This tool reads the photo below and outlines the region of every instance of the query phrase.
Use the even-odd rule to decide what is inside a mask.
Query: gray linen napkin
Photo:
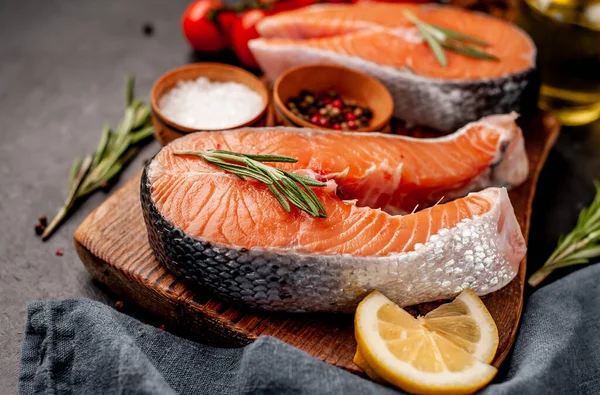
[[[308,394],[394,394],[398,392],[356,376],[322,362],[274,338],[263,337],[243,348],[232,349],[216,348],[186,340],[149,326],[99,303],[84,299],[71,299],[60,301],[30,302],[23,347],[19,394]],[[506,362],[508,369],[504,381],[488,386],[482,393],[487,395],[510,394],[600,394],[600,264],[576,272],[533,293],[527,303],[513,354]]]

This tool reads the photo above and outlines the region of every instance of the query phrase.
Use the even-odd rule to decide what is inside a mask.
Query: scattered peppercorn
[[[62,250],[61,249],[57,249],[55,253],[57,257],[58,256],[63,256],[64,254]]]
[[[165,326],[166,325],[162,324],[158,327],[159,330],[163,330],[164,331],[165,330]]]
[[[148,37],[152,36],[154,32],[154,28],[153,24],[149,23],[144,23],[142,27],[142,31],[145,36]]]
[[[302,90],[298,96],[289,99],[286,104],[287,108],[295,115],[313,124],[337,130],[353,130],[368,127],[373,115],[371,109],[357,105],[355,102],[341,98],[338,92],[334,91],[330,91],[325,93],[316,93],[306,90]]]
[[[114,306],[117,311],[121,311],[123,308],[123,302],[121,301],[116,301],[114,305]]]
[[[45,229],[45,227],[39,223],[35,225],[35,231],[36,235],[41,236],[41,235]]]
[[[41,236],[46,228],[47,226],[47,217],[45,216],[40,216],[38,219],[38,221],[34,228],[36,235]]]

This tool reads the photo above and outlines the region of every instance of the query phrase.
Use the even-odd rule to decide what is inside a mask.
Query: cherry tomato
[[[241,62],[245,66],[257,68],[258,65],[253,55],[248,47],[248,43],[250,40],[260,37],[256,29],[256,24],[265,17],[270,14],[269,12],[257,9],[253,9],[245,12],[234,22],[232,32],[232,48]]]
[[[235,12],[236,11],[222,9],[224,10],[219,11],[216,16],[216,20],[220,29],[226,40],[227,47],[231,47],[232,43],[232,34],[233,26],[238,17]]]
[[[182,27],[185,37],[193,48],[199,52],[211,54],[225,49],[227,42],[226,38],[222,31],[215,21],[211,20],[215,12],[223,7],[222,3],[216,0],[198,0],[190,4],[182,16]]]

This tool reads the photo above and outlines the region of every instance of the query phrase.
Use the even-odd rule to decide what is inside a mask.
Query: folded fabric
[[[147,325],[102,304],[84,299],[71,299],[62,301],[30,302],[22,356],[19,394],[308,394],[396,394],[400,391],[379,385],[322,362],[274,338],[263,337],[243,348],[218,348],[192,342]],[[506,361],[507,373],[503,381],[489,386],[481,393],[488,395],[510,394],[600,394],[600,265],[585,268],[535,292],[528,300],[512,356]]]

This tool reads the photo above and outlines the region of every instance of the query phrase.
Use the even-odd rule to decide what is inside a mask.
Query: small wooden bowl
[[[328,64],[313,64],[311,65],[304,65],[288,70],[277,79],[274,85],[273,93],[275,108],[279,116],[286,125],[334,130],[315,125],[294,115],[286,106],[288,99],[298,96],[302,90],[306,90],[317,93],[332,90],[337,91],[342,98],[356,101],[358,105],[369,107],[374,114],[368,127],[352,130],[352,132],[368,132],[389,130],[388,126],[393,112],[393,101],[391,95],[384,85],[375,79],[361,72],[338,65]]]
[[[151,91],[151,97],[152,119],[156,138],[163,145],[188,133],[203,131],[212,131],[227,130],[247,126],[257,126],[264,125],[269,101],[269,94],[263,82],[251,73],[238,67],[219,63],[196,63],[173,69],[161,76],[154,84]],[[241,83],[261,95],[264,104],[262,110],[252,119],[244,123],[224,129],[196,129],[178,124],[170,120],[163,115],[158,104],[163,94],[172,89],[179,80],[193,80],[201,77],[205,77],[212,81]]]

